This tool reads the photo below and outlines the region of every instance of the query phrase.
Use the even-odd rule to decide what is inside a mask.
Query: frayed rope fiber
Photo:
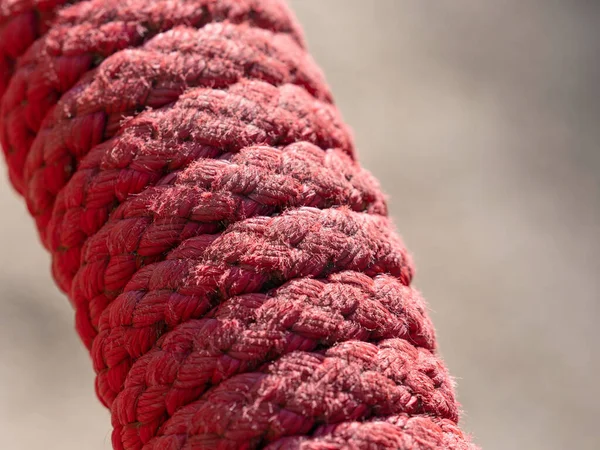
[[[335,106],[321,72],[308,54],[297,23],[283,2],[272,0],[0,0],[0,136],[13,186],[24,196],[44,244],[52,254],[54,277],[76,308],[76,328],[93,357],[98,397],[112,411],[114,449],[178,450],[183,449],[475,449],[457,427],[458,413],[451,378],[437,355],[434,332],[423,299],[410,285],[413,269],[410,257],[387,217],[385,200],[376,181],[356,163],[352,139]]]

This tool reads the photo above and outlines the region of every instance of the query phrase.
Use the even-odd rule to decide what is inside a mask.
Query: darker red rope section
[[[301,33],[286,5],[277,0],[1,0],[0,5],[0,137],[14,186],[24,197],[53,260],[54,277],[76,307],[76,328],[93,355],[99,399],[111,409],[115,449],[473,449],[457,427],[458,409],[450,377],[435,351],[435,336],[422,299],[410,285],[413,270],[410,257],[391,226],[378,184],[355,160],[352,139],[335,106],[321,72],[305,50]]]

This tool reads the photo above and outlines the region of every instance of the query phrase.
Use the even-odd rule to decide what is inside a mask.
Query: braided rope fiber
[[[410,256],[391,226],[383,196],[376,181],[356,162],[352,138],[334,105],[323,75],[306,51],[303,37],[289,9],[277,0],[0,0],[0,137],[13,185],[25,198],[43,242],[52,255],[54,277],[76,308],[76,329],[92,354],[98,396],[112,413],[114,449],[178,450],[183,449],[475,449],[457,427],[458,411],[451,379],[436,353],[435,335],[422,298],[410,285],[413,269]]]

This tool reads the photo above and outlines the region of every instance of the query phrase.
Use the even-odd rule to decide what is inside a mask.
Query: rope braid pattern
[[[458,411],[451,379],[436,353],[434,331],[419,293],[411,287],[412,260],[388,220],[385,201],[377,183],[356,161],[352,139],[335,106],[321,72],[306,51],[303,37],[286,5],[277,0],[0,0],[0,136],[13,186],[24,196],[44,244],[52,254],[54,278],[76,307],[76,329],[90,350],[97,375],[98,398],[112,411],[114,449],[158,450],[203,449],[475,449],[457,427]]]

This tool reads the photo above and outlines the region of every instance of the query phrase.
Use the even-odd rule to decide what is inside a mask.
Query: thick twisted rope
[[[299,28],[285,5],[275,0],[4,0],[0,1],[0,136],[13,185],[24,197],[53,260],[54,278],[75,305],[77,330],[91,352],[97,374],[97,396],[111,409],[115,449],[455,449],[473,448],[457,427],[458,410],[450,378],[435,352],[435,336],[422,299],[410,285],[413,269],[408,253],[392,229],[378,184],[355,160],[351,136],[336,110],[321,72],[306,52]]]

